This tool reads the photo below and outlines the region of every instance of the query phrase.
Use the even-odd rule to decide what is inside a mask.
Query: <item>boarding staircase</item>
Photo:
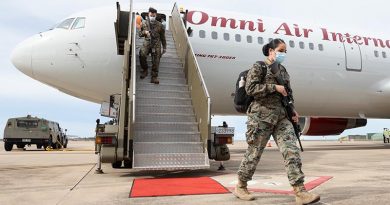
[[[150,83],[151,80],[150,69],[148,77],[144,79],[140,79],[140,66],[138,54],[137,57],[136,102],[135,106],[136,110],[134,138],[133,140],[134,154],[133,168],[146,169],[189,168],[206,168],[208,164],[207,154],[204,153],[204,149],[195,115],[193,108],[192,101],[184,70],[183,64],[177,54],[175,43],[172,32],[166,32],[167,46],[167,52],[161,59],[159,70],[159,75],[160,85]],[[138,49],[142,46],[143,39],[137,38],[136,43]],[[149,67],[153,64],[149,55],[148,63]]]
[[[126,93],[128,98],[120,100],[122,104],[127,102],[127,107],[121,106],[123,110],[127,110],[127,120],[123,117],[119,119],[119,125],[125,123],[123,134],[128,137],[123,143],[129,142],[128,147],[125,151],[132,162],[132,169],[149,170],[167,170],[200,169],[209,168],[209,160],[207,150],[207,141],[210,131],[210,98],[200,70],[190,43],[181,17],[177,5],[175,5],[170,20],[170,30],[166,31],[167,51],[160,60],[159,77],[160,84],[151,84],[151,57],[148,58],[149,74],[145,79],[140,79],[140,73],[139,50],[143,43],[143,38],[138,38],[134,12],[130,18],[129,41],[125,43],[125,55],[129,57],[129,62],[124,64],[124,74],[129,73],[128,79],[124,78],[124,85],[128,88],[122,91],[122,95]],[[126,69],[128,63],[128,71]]]

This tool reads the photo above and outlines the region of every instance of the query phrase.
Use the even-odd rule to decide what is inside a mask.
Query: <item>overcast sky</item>
[[[68,129],[70,135],[87,136],[93,136],[95,121],[99,116],[100,105],[92,103],[69,96],[26,76],[13,67],[10,61],[10,55],[14,47],[20,42],[30,36],[46,30],[68,15],[85,9],[104,6],[115,6],[115,0],[58,0],[54,1],[34,0],[14,0],[12,1],[0,1],[0,139],[3,134],[2,130],[5,126],[6,120],[11,117],[23,116],[30,114],[59,122],[61,126]],[[293,23],[302,22],[336,29],[340,32],[347,32],[354,31],[361,35],[368,35],[390,39],[388,21],[390,19],[389,2],[384,0],[358,1],[346,0],[342,1],[338,0],[319,1],[307,0],[284,0],[280,1],[238,0],[211,0],[201,1],[177,1],[187,9],[196,8],[208,8],[238,12],[247,12],[252,14],[288,19]],[[222,117],[218,116],[213,119],[213,124],[219,124],[225,119],[229,125],[237,128],[236,139],[244,139],[246,117]],[[368,132],[381,132],[384,126],[390,127],[390,120],[369,120],[368,127],[347,131],[342,134],[364,134]],[[173,5],[173,1],[158,0],[154,1],[136,1],[150,4],[152,7],[156,3],[169,3]],[[126,5],[129,1],[119,1],[122,5]]]

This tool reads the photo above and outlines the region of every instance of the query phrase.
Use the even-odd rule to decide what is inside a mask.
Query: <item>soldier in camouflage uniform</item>
[[[271,135],[272,135],[283,157],[288,178],[295,191],[297,204],[309,204],[320,200],[319,196],[306,191],[304,185],[304,174],[301,169],[302,165],[299,150],[296,144],[297,139],[292,124],[287,117],[286,111],[282,104],[282,95],[287,97],[287,93],[284,87],[278,84],[269,67],[273,62],[282,63],[286,52],[286,46],[283,40],[279,39],[275,39],[263,47],[263,53],[268,58],[264,61],[267,66],[267,73],[263,73],[260,65],[257,63],[248,71],[245,87],[247,94],[254,97],[254,101],[250,105],[247,111],[248,116],[246,138],[248,144],[248,148],[242,161],[238,171],[238,183],[233,193],[239,198],[245,200],[252,200],[256,199],[247,191],[247,182],[251,180],[264,150]],[[281,65],[281,75],[288,83],[290,79],[289,75],[284,67]],[[298,122],[298,112],[295,113],[294,121]],[[266,74],[265,78],[261,77]]]
[[[145,37],[145,40],[139,54],[140,58],[140,62],[142,70],[141,71],[141,79],[144,79],[148,74],[148,69],[147,58],[150,52],[152,57],[152,74],[151,83],[159,84],[158,75],[160,60],[161,56],[166,52],[166,45],[165,30],[161,22],[157,21],[156,18],[157,14],[157,10],[153,8],[149,8],[149,15],[143,23],[141,28],[139,32],[139,37]],[[163,46],[163,50],[161,53],[161,44]]]

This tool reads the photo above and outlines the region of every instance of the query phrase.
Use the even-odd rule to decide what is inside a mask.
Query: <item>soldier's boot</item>
[[[143,79],[146,77],[147,77],[148,73],[148,70],[146,69],[142,71],[141,72],[140,78]]]
[[[151,83],[158,84],[159,84],[159,81],[157,77],[155,76],[154,75],[151,79]]]
[[[233,192],[234,195],[238,198],[242,200],[249,201],[254,200],[255,198],[254,196],[250,194],[247,188],[247,182],[246,182],[239,180],[237,185],[236,186],[234,191]]]
[[[314,203],[320,201],[320,197],[319,195],[307,192],[303,184],[298,184],[300,185],[293,186],[294,191],[296,196],[296,204],[299,205],[309,204]]]

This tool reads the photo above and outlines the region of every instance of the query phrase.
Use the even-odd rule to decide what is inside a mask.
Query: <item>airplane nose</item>
[[[16,68],[23,73],[29,76],[31,76],[33,75],[32,64],[32,45],[30,44],[25,41],[16,46],[11,55],[11,61]]]

